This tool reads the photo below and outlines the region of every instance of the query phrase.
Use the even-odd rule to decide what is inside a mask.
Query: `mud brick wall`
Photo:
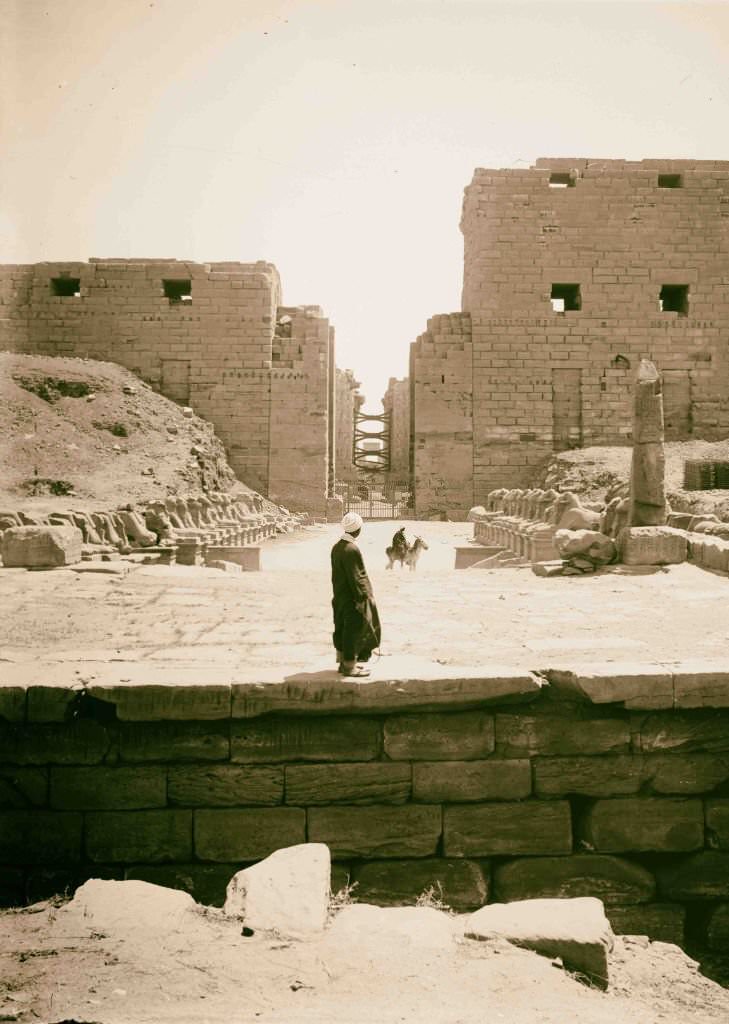
[[[268,495],[273,501],[292,504],[293,508],[321,511],[322,499],[328,493],[329,461],[329,409],[334,397],[329,384],[330,358],[330,327],[319,306],[301,307],[278,307],[277,316],[279,321],[272,351],[269,483]],[[282,316],[288,321],[284,326],[280,323]]]
[[[473,503],[474,446],[473,391],[473,356],[470,316],[462,314],[445,314],[429,319],[426,331],[411,346],[410,361],[411,459],[416,515],[427,515],[440,510],[466,513]]]
[[[410,385],[408,379],[399,379],[391,377],[388,382],[388,387],[382,400],[384,412],[390,414],[390,477],[393,481],[404,482],[409,479],[410,447]]]
[[[289,398],[282,378],[272,381],[273,339],[281,293],[279,274],[271,263],[196,263],[173,260],[95,260],[87,262],[45,263],[28,266],[0,266],[0,347],[10,350],[60,356],[78,356],[117,362],[138,374],[172,400],[193,406],[197,413],[213,423],[226,448],[232,469],[249,485],[267,495],[270,487],[271,430],[278,431]],[[323,317],[316,332],[304,331],[299,340],[305,350],[300,358],[307,364],[304,399],[313,403],[302,410],[305,424],[321,415],[320,390],[327,387],[328,365],[320,362],[320,335],[329,329]],[[318,514],[325,508],[326,482],[308,504],[296,504],[299,491],[285,492],[280,475],[274,479],[280,501]],[[165,295],[165,281],[190,282],[189,298],[177,302]],[[78,294],[57,295],[54,280],[79,281]],[[301,386],[293,386],[292,402],[301,411]],[[324,460],[327,456],[326,430],[319,443]]]
[[[584,445],[629,443],[631,427],[630,389],[639,358],[651,358],[663,373],[667,439],[723,437],[729,428],[728,367],[724,337],[729,326],[729,162],[665,160],[629,161],[543,158],[526,170],[477,170],[465,192],[461,225],[464,236],[463,310],[471,313],[473,325],[475,501],[480,502],[491,487],[527,485],[531,469],[552,450]],[[553,284],[580,285],[580,308],[553,313],[550,299]],[[659,297],[663,285],[687,286],[688,312],[660,310]],[[555,175],[569,186],[549,185]]]
[[[321,711],[322,703],[344,699],[330,687],[323,696],[290,689],[283,704],[308,711],[255,714],[256,709],[282,701],[251,685],[246,695],[228,687],[129,687],[120,698],[98,688],[96,698],[48,687],[1,691],[0,750],[0,888],[6,904],[37,899],[91,877],[140,878],[189,890],[201,902],[220,903],[230,875],[276,849],[308,840],[327,843],[334,858],[333,887],[355,880],[359,899],[386,904],[413,902],[425,888],[441,885],[445,902],[462,911],[493,901],[548,896],[596,895],[604,901],[615,929],[673,941],[699,933],[717,948],[729,945],[729,709],[628,709],[624,706],[696,700],[696,674],[677,677],[652,673],[602,681],[600,697],[633,695],[626,701],[598,705],[532,679],[493,682],[494,697],[478,701],[462,684],[450,683],[436,699],[433,687],[419,699],[413,684],[354,696],[373,705],[358,713]],[[434,711],[386,704],[438,700]],[[727,694],[727,679],[710,692]]]

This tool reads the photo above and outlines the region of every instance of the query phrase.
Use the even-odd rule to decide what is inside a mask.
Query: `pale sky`
[[[0,263],[103,257],[172,257],[201,260],[273,261],[281,273],[285,304],[320,304],[337,330],[337,365],[352,369],[363,384],[367,410],[376,411],[389,377],[407,375],[408,347],[434,314],[460,310],[463,246],[458,225],[462,194],[476,167],[528,167],[538,156],[729,159],[729,3],[579,2],[486,2],[471,0],[0,0],[1,175]]]

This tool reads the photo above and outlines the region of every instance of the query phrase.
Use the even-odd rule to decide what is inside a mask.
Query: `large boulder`
[[[323,843],[307,843],[278,850],[257,864],[236,873],[227,886],[224,912],[228,915],[238,917],[252,930],[274,931],[288,937],[303,937],[322,931],[326,923],[329,905],[331,865],[329,848]]]
[[[83,535],[78,528],[71,526],[28,526],[6,529],[2,536],[1,550],[4,567],[50,568],[74,564],[82,560]]]
[[[470,916],[465,925],[466,938],[484,940],[499,936],[515,944],[551,957],[560,957],[566,967],[585,975],[595,984],[607,989],[608,979],[607,953],[613,948],[613,932],[605,915],[602,902],[594,897],[580,897],[569,899],[533,899],[504,904],[492,904],[483,907]]]
[[[90,879],[78,888],[72,900],[62,911],[66,916],[79,919],[80,923],[97,931],[114,935],[118,939],[131,936],[178,932],[184,932],[193,925],[198,908],[191,896],[184,892],[139,880],[126,881]]]
[[[588,559],[595,566],[607,565],[614,561],[617,555],[617,548],[612,538],[598,531],[584,529],[576,530],[558,529],[554,537],[554,543],[560,556],[565,559],[570,559],[577,556]]]

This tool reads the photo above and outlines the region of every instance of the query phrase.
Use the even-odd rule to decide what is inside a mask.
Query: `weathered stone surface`
[[[679,563],[687,560],[688,550],[686,534],[682,531],[663,526],[625,527],[618,536],[617,541],[620,561],[628,565],[658,565]]]
[[[531,563],[532,572],[539,577],[549,578],[563,575],[564,565],[562,560],[556,560],[536,561]]]
[[[659,893],[667,899],[682,901],[729,898],[729,853],[710,850],[704,850],[662,867],[657,867],[655,872],[658,884]]]
[[[473,913],[465,925],[465,937],[481,940],[501,936],[514,943],[551,957],[560,957],[567,968],[586,975],[603,988],[607,987],[608,979],[607,955],[613,945],[613,935],[600,900],[588,896],[574,899],[554,900],[550,899],[528,900],[507,904],[490,904]]]
[[[360,717],[330,717],[275,718],[258,721],[233,721],[231,728],[231,760],[238,762],[335,761],[368,761],[378,756],[381,745],[381,725],[375,719]]]
[[[606,565],[614,561],[617,555],[617,550],[614,540],[610,537],[596,530],[584,529],[575,530],[559,529],[554,536],[554,543],[560,557],[564,559],[571,559],[575,557],[586,558],[590,564],[596,567]]]
[[[237,683],[232,685],[232,717],[249,719],[274,711],[318,714],[329,711],[383,712],[421,710],[453,709],[494,703],[520,703],[536,699],[542,690],[543,681],[533,674],[507,667],[444,666],[423,658],[395,655],[387,659],[388,677],[362,680],[346,679],[331,671],[301,673],[284,679],[272,678],[264,683]]]
[[[267,856],[277,849],[306,842],[306,811],[298,808],[275,807],[271,808],[223,810],[195,810],[195,854],[198,859],[216,861],[255,861]]]
[[[639,792],[642,784],[642,756],[632,754],[620,754],[594,757],[560,757],[540,758],[534,759],[534,791],[537,796],[565,796],[569,794],[598,797],[605,796],[632,795]]]
[[[167,782],[165,769],[161,767],[130,767],[120,766],[66,767],[52,766],[50,778],[50,805],[56,809],[79,810],[119,810],[164,807],[166,803]]]
[[[345,907],[338,911],[327,931],[327,941],[330,948],[347,949],[351,955],[361,949],[363,955],[372,934],[380,937],[385,948],[395,949],[405,945],[410,948],[422,949],[425,955],[433,951],[449,953],[453,950],[457,926],[450,916],[432,907],[378,907],[370,904],[356,903]]]
[[[546,674],[549,684],[557,691],[572,697],[579,697],[594,704],[621,703],[628,708],[643,708],[650,709],[671,708],[675,705],[672,673],[659,665],[626,663],[608,663],[584,666],[575,671],[564,669],[548,669]]]
[[[435,854],[442,831],[442,816],[440,807],[409,805],[402,807],[369,806],[356,808],[342,807],[311,808],[308,812],[308,838],[312,841],[327,843],[334,857],[426,857]]]
[[[436,803],[441,802],[461,802],[495,800],[519,800],[531,794],[531,765],[528,759],[507,760],[417,762],[413,764],[413,798],[420,801]]]
[[[684,941],[685,908],[677,904],[653,903],[646,903],[627,906],[606,906],[606,914],[615,933],[622,935],[647,935],[651,940],[681,945]]]
[[[357,883],[356,894],[358,900],[382,906],[414,905],[419,897],[431,890],[434,896],[455,911],[463,912],[472,910],[485,904],[488,900],[488,880],[481,865],[474,861],[464,859],[425,858],[419,859],[374,861],[355,866],[352,879]]]
[[[649,783],[653,791],[657,793],[687,795],[709,792],[729,780],[729,755],[706,753],[689,754],[643,755],[643,781]]]
[[[725,851],[729,851],[729,798],[712,798],[705,801],[705,819],[708,843],[711,847]]]
[[[122,721],[190,720],[203,721],[229,718],[231,706],[231,685],[208,683],[193,685],[184,685],[177,682],[169,685],[147,684],[135,681],[129,684],[93,684],[88,687],[88,693],[92,697],[115,705],[117,718]]]
[[[729,901],[712,909],[706,928],[706,939],[708,947],[713,950],[724,953],[729,952]]]
[[[634,742],[641,751],[652,753],[674,751],[686,752],[695,751],[729,752],[729,711],[707,711],[658,713],[635,719],[634,728]]]
[[[624,859],[596,854],[576,854],[568,857],[529,857],[497,865],[493,873],[494,898],[504,902],[535,898],[569,898],[581,896],[598,897],[605,905],[639,903],[652,899],[655,894],[655,880],[649,871]]]
[[[726,662],[685,662],[674,669],[674,686],[675,706],[679,708],[729,708],[729,673]]]
[[[81,561],[82,554],[83,536],[80,530],[71,526],[24,526],[10,528],[3,533],[0,542],[0,551],[4,567],[57,567],[69,565]]]
[[[6,685],[0,685],[0,720],[4,720],[8,722],[21,722],[25,719],[26,692],[26,688]]]
[[[83,884],[76,892],[74,897],[64,910],[65,916],[99,932],[113,935],[119,940],[142,934],[146,936],[172,933],[183,934],[194,922],[195,903],[187,893],[161,887],[139,880],[105,880],[93,878]]]
[[[663,406],[661,379],[655,366],[650,360],[641,359],[639,365],[634,388],[633,434],[633,447],[630,484],[630,523],[637,527],[665,523],[667,511],[665,495],[665,472]]]
[[[179,889],[190,894],[195,901],[205,906],[222,907],[228,882],[240,867],[240,863],[220,864],[185,863],[187,864],[174,864],[134,865],[124,870],[124,878],[130,880],[137,879],[168,888]]]
[[[428,714],[392,716],[385,721],[384,747],[386,755],[394,760],[468,760],[485,756],[494,751],[494,729],[493,716],[479,711],[448,714]]]
[[[228,759],[230,748],[229,732],[230,726],[228,722],[158,722],[154,723],[126,723],[120,729],[120,755],[122,760],[130,762],[181,761],[219,761]]]
[[[292,937],[305,937],[322,932],[327,921],[330,890],[330,855],[327,846],[319,843],[306,843],[278,850],[257,864],[236,873],[227,885],[224,914],[240,918],[246,926],[254,930],[275,931],[282,935]]]
[[[211,806],[277,805],[283,802],[284,784],[284,772],[282,767],[223,765],[206,765],[181,768],[171,767],[168,772],[168,799],[171,804],[186,806]]]
[[[526,757],[536,755],[602,754],[628,751],[630,743],[630,728],[627,718],[584,719],[551,716],[506,715],[496,714],[495,719],[495,738],[497,754],[506,757]]]
[[[514,854],[558,854],[572,852],[572,840],[570,808],[567,801],[539,802],[531,800],[517,803],[452,806],[444,808],[444,852],[446,856],[490,856]]]
[[[113,737],[101,724],[90,720],[75,720],[67,723],[27,726],[0,723],[0,747],[3,762],[20,765],[63,764],[96,764],[105,760],[113,748]]]
[[[46,767],[0,766],[0,808],[22,808],[39,807],[46,804],[48,788],[48,776]]]
[[[88,812],[86,816],[85,846],[87,856],[93,861],[105,863],[184,861],[190,860],[192,853],[192,812],[184,810],[144,810],[123,812],[105,811]]]
[[[603,852],[652,851],[667,852],[689,851],[702,847],[704,839],[703,807],[699,799],[638,797],[599,800],[587,811],[581,824],[581,835],[595,850]]]
[[[28,687],[27,696],[26,717],[28,722],[62,722],[68,720],[71,716],[71,706],[79,697],[82,689],[77,685],[43,685],[35,684]]]
[[[412,784],[411,780],[412,770],[409,763],[366,762],[359,764],[298,765],[286,767],[286,803],[296,805],[323,805],[335,803],[360,804],[384,803],[397,804],[403,803],[410,797]]]
[[[33,809],[0,812],[0,862],[12,864],[61,864],[78,862],[81,854],[82,814],[44,811]]]

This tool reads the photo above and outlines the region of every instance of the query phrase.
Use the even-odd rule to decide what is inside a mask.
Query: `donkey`
[[[404,563],[408,566],[411,571],[416,571],[417,563],[423,550],[428,550],[428,545],[421,537],[417,536],[414,542],[409,548],[404,558]]]

